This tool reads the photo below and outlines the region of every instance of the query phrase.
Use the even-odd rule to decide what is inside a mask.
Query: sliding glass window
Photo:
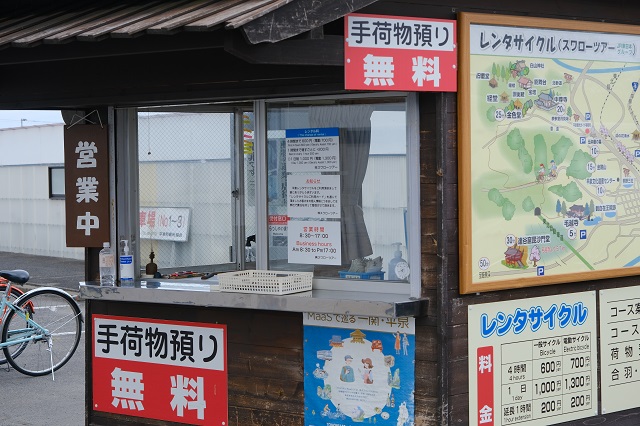
[[[269,269],[313,271],[316,278],[407,281],[410,273],[407,257],[407,210],[408,206],[407,171],[406,98],[357,99],[275,102],[267,103],[267,144]]]

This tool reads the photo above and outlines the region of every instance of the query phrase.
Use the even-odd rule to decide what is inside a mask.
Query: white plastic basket
[[[267,271],[263,270],[248,270],[224,273],[217,274],[219,282],[220,291],[263,294],[281,295],[311,290],[313,273],[309,272],[275,271],[271,270]]]

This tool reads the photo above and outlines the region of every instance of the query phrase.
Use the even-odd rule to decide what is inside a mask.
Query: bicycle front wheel
[[[69,361],[76,349],[80,339],[82,327],[82,318],[79,306],[69,295],[62,291],[50,288],[32,290],[19,299],[20,306],[29,303],[33,311],[32,320],[47,331],[44,332],[32,325],[25,327],[26,320],[14,311],[8,312],[2,330],[2,342],[9,342],[21,337],[28,337],[32,339],[22,349],[19,354],[11,350],[11,346],[3,348],[6,359],[17,371],[30,376],[42,376],[57,370]]]

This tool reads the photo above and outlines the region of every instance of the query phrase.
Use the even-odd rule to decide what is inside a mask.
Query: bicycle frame
[[[0,349],[5,347],[32,341],[36,341],[44,339],[49,333],[47,329],[41,326],[31,319],[29,312],[13,304],[8,298],[12,284],[8,282],[4,294],[0,300],[0,309],[3,313],[1,324],[4,320],[7,308],[12,310],[20,317],[26,321],[27,328],[12,331],[11,335],[29,334],[29,337],[23,337],[9,340],[5,342],[0,342]]]
[[[13,285],[13,283],[5,279],[0,279],[0,293],[4,294],[8,300],[12,293],[17,293],[17,295],[14,294],[15,299],[21,297],[25,292],[18,287]],[[1,313],[0,318],[0,324],[2,323],[2,319],[7,312],[7,308],[2,308],[0,304],[0,308]],[[5,294],[5,289],[8,292]],[[1,289],[4,285],[4,289]]]
[[[0,349],[5,353],[7,362],[21,373],[31,376],[40,376],[50,373],[55,381],[54,372],[68,361],[73,355],[81,339],[83,318],[80,308],[73,298],[63,290],[53,287],[41,287],[24,292],[13,284],[25,284],[29,279],[29,272],[17,269],[15,270],[0,270],[0,277],[7,279],[5,288],[0,290],[0,323],[2,336],[0,343]],[[54,339],[58,342],[63,342],[61,352],[54,352]],[[39,360],[43,355],[49,359],[50,369]],[[36,343],[46,343],[44,347]],[[21,357],[21,361],[16,361],[16,357]]]
[[[48,330],[41,326],[31,319],[28,309],[26,310],[12,303],[9,299],[12,283],[8,282],[6,285],[5,291],[0,300],[0,307],[3,313],[0,322],[2,324],[7,315],[7,308],[12,310],[17,315],[26,321],[26,327],[22,329],[13,330],[5,342],[0,342],[0,350],[6,347],[18,345],[26,343],[40,341],[46,338],[51,361],[51,368],[52,380],[55,380],[53,361],[52,343],[51,336]],[[33,305],[28,301],[27,306],[31,305],[33,312]]]

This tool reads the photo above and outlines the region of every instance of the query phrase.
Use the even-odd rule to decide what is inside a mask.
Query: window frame
[[[407,283],[369,280],[364,281],[333,278],[313,278],[313,290],[334,290],[373,293],[387,293],[419,298],[421,293],[420,188],[419,125],[418,114],[418,99],[415,93],[392,92],[388,94],[380,93],[337,95],[259,99],[253,101],[253,108],[255,123],[254,142],[255,156],[255,201],[257,222],[256,227],[256,269],[268,269],[269,260],[268,234],[267,167],[267,104],[271,103],[308,101],[310,103],[338,99],[358,99],[396,97],[404,97],[406,102],[407,174],[407,225],[411,230],[408,235],[407,260],[412,270]],[[120,165],[126,164],[127,171],[119,168],[119,189],[130,187],[127,176],[131,177],[137,173],[137,146],[134,126],[129,125],[127,129],[116,129],[121,137],[118,145],[124,148],[122,140],[127,139],[125,152],[129,153],[126,159],[118,155]],[[138,204],[132,200],[120,200],[126,208],[118,208],[118,223],[125,226],[132,235],[133,242],[139,239],[138,215],[132,205]],[[123,108],[134,114],[145,108]],[[216,110],[213,103],[211,110]],[[416,247],[412,251],[408,247]],[[137,181],[137,175],[133,180]]]
[[[407,260],[414,273],[410,274],[408,283],[367,280],[351,280],[325,277],[313,279],[313,290],[334,290],[381,293],[407,294],[411,297],[419,298],[421,294],[420,189],[420,168],[418,98],[415,93],[407,93],[395,92],[390,94],[380,93],[357,94],[351,95],[335,95],[304,97],[293,97],[258,100],[254,109],[256,116],[256,146],[262,148],[261,157],[257,157],[256,162],[264,168],[260,171],[256,170],[257,179],[264,180],[259,184],[260,191],[256,191],[257,201],[257,206],[264,206],[264,210],[257,213],[259,217],[267,218],[267,155],[266,151],[267,139],[267,105],[271,103],[279,103],[307,101],[311,104],[329,100],[390,98],[395,97],[404,97],[406,101],[407,175],[407,225],[412,231],[407,234],[408,247],[419,247],[412,251],[407,250]],[[257,253],[262,254],[257,256],[256,269],[268,269],[268,226],[265,220],[257,223],[258,233],[257,238],[258,242]]]
[[[58,200],[64,200],[66,195],[65,190],[65,176],[64,174],[65,170],[65,166],[48,166],[48,187],[49,199]],[[59,171],[57,170],[62,170],[62,193],[54,192],[53,185],[54,175],[54,171]],[[58,179],[60,178],[58,175]]]

